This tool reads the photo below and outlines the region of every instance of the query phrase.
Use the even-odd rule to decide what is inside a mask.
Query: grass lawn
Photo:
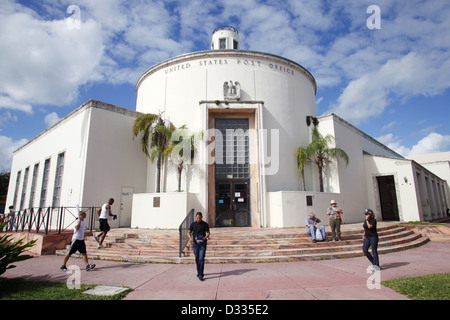
[[[89,289],[95,288],[98,285],[80,285],[81,289],[68,289],[67,284],[63,283],[43,281],[29,281],[19,278],[4,278],[0,277],[0,300],[119,300],[126,296],[133,289],[130,289],[122,293],[112,296],[97,296],[81,293]]]
[[[416,277],[394,279],[380,282],[381,284],[394,290],[401,294],[405,295],[411,299],[416,300],[450,300],[450,273],[444,273],[442,274],[432,274]]]

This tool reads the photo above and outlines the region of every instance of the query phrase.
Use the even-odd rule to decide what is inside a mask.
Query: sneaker
[[[95,268],[96,265],[95,264],[91,264],[86,266],[86,271],[88,271]]]
[[[60,271],[61,270],[65,272],[66,272],[68,271],[67,267],[63,265],[63,266],[60,267]]]
[[[99,244],[100,240],[99,242],[99,237],[98,236],[94,236],[94,238]]]
[[[102,245],[98,245],[98,249],[106,248],[106,247]]]

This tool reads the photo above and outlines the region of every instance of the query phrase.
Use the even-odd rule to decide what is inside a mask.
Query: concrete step
[[[362,255],[362,229],[360,224],[353,225],[343,225],[341,229],[341,241],[336,242],[332,241],[312,243],[311,238],[304,228],[277,229],[273,228],[264,229],[244,228],[213,228],[211,232],[212,236],[208,243],[206,258],[207,262],[214,263],[234,263],[257,262],[289,261],[342,258]],[[193,253],[189,245],[185,248],[182,258],[178,258],[179,240],[178,230],[150,230],[128,229],[112,229],[103,243],[107,247],[99,250],[93,236],[85,237],[89,259],[98,259],[135,262],[171,263],[194,263]],[[402,250],[421,245],[429,239],[395,224],[385,223],[378,226],[379,240],[379,252]],[[68,250],[58,250],[56,254],[65,255]],[[331,237],[331,232],[326,228],[327,237]]]

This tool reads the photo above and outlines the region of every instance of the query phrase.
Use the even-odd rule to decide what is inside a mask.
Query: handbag
[[[323,237],[321,232],[318,227],[317,229],[316,227],[316,241],[322,241],[323,239]]]

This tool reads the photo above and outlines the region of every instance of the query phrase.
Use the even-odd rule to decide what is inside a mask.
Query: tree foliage
[[[303,172],[307,161],[310,161],[316,164],[318,168],[319,174],[320,192],[324,192],[323,179],[323,172],[327,165],[328,165],[335,159],[340,158],[344,160],[347,166],[349,161],[349,158],[345,151],[339,148],[334,148],[329,146],[335,143],[335,138],[331,135],[322,136],[315,126],[312,131],[312,142],[306,147],[300,147],[296,150],[296,154],[298,166],[299,176],[303,176]]]
[[[33,240],[25,244],[25,237],[14,243],[10,238],[13,236],[10,234],[6,234],[1,237],[0,242],[0,275],[6,272],[7,269],[14,268],[15,266],[10,264],[12,263],[21,261],[26,260],[33,257],[30,255],[23,255],[22,253],[29,250],[33,247],[37,240]],[[0,223],[0,230],[4,228],[8,222],[4,221]]]

